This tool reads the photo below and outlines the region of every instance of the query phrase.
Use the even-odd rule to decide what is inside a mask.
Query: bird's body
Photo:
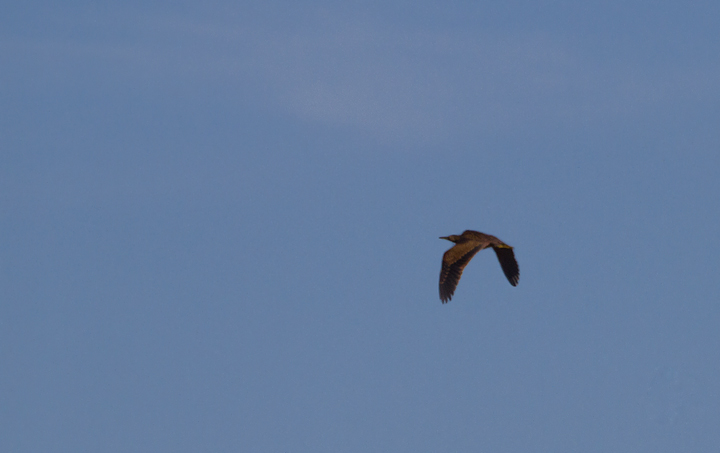
[[[511,285],[516,286],[519,280],[519,268],[514,256],[513,248],[494,236],[466,229],[461,235],[454,235],[439,238],[455,242],[455,246],[444,253],[440,275],[439,288],[440,298],[444,304],[451,299],[465,267],[475,254],[485,248],[492,247],[496,254],[504,273]]]

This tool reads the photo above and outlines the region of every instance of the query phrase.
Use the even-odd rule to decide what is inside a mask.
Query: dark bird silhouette
[[[466,229],[461,235],[453,235],[446,237],[439,237],[455,243],[453,247],[446,251],[443,257],[439,283],[440,300],[445,303],[451,300],[465,267],[476,253],[485,248],[492,247],[496,254],[505,275],[512,286],[517,286],[519,279],[519,269],[512,247],[506,244],[494,236]]]

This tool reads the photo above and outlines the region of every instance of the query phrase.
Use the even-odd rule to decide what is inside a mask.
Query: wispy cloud
[[[592,118],[642,115],[643,111],[667,107],[673,103],[718,95],[718,89],[712,81],[720,72],[720,65],[658,69],[648,61],[597,60],[581,53],[581,47],[548,34],[536,33],[501,35],[483,32],[409,31],[366,21],[346,22],[324,15],[312,26],[292,30],[268,29],[258,26],[226,26],[208,23],[176,22],[170,29],[196,37],[190,40],[200,44],[198,48],[215,49],[206,55],[206,69],[237,77],[237,87],[250,83],[270,105],[306,120],[349,125],[385,134],[415,134],[424,138],[470,129],[481,130],[512,129],[526,123],[572,122],[584,117]]]
[[[499,34],[486,31],[431,31],[405,29],[363,19],[351,20],[323,11],[302,26],[287,28],[244,20],[236,21],[153,16],[125,19],[127,23],[113,25],[130,32],[95,41],[92,36],[19,43],[4,40],[4,53],[23,45],[23,51],[55,62],[88,60],[111,67],[111,71],[158,84],[222,84],[228,95],[253,99],[257,106],[310,121],[360,128],[379,135],[414,136],[425,139],[470,131],[511,130],[531,124],[546,125],[607,117],[632,116],[686,99],[717,97],[719,88],[713,82],[720,73],[720,65],[658,69],[640,61],[600,61],[582,53],[580,46],[547,33]]]

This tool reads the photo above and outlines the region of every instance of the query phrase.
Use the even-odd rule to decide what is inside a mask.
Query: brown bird
[[[517,286],[519,279],[519,269],[512,247],[506,244],[494,236],[466,229],[461,235],[453,235],[446,237],[439,237],[455,243],[453,247],[444,253],[439,283],[440,298],[443,304],[451,300],[465,267],[475,254],[485,248],[492,247],[496,254],[505,275],[512,286]]]

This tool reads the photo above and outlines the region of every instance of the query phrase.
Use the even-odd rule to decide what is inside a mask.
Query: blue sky
[[[285,451],[705,452],[720,444],[719,252],[720,196],[720,44],[717,2],[344,2],[132,2],[100,4],[29,2],[7,7],[0,19],[0,396],[0,451],[108,452]],[[508,285],[493,253],[484,250],[470,263],[451,303],[441,305],[437,289],[441,255],[451,244],[437,238],[469,229],[492,233],[514,247],[521,273],[518,287]]]

